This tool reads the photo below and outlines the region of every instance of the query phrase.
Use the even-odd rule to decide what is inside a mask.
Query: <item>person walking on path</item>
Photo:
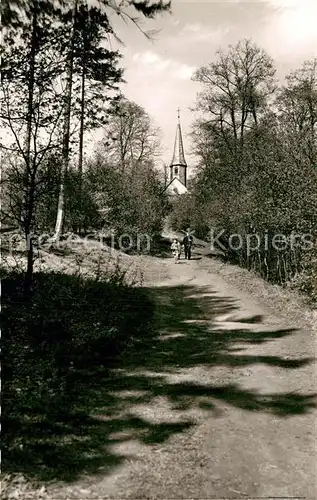
[[[191,260],[191,253],[193,245],[193,238],[191,234],[190,233],[190,229],[188,228],[185,236],[183,240],[184,250],[185,255],[185,259]]]
[[[174,257],[174,263],[178,263],[179,259],[180,259],[181,249],[181,245],[179,241],[175,238],[172,243],[171,247],[172,253]]]

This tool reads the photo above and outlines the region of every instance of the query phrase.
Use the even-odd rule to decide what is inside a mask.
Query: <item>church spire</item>
[[[187,166],[185,159],[182,135],[180,121],[180,111],[179,107],[177,111],[178,115],[178,120],[175,139],[173,157],[170,166]]]
[[[172,161],[170,165],[170,179],[171,183],[176,177],[182,184],[186,189],[187,177],[187,166],[185,158],[184,151],[182,135],[180,121],[180,110],[178,107],[177,114],[178,120],[174,145],[174,149]]]

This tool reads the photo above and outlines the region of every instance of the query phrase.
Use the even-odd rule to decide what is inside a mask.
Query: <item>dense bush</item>
[[[192,134],[194,149],[197,156],[197,172],[190,198],[184,198],[174,211],[172,217],[179,227],[186,225],[190,217],[191,226],[207,240],[212,230],[216,236],[221,233],[221,243],[227,250],[227,255],[230,261],[258,272],[266,279],[280,284],[294,282],[313,297],[317,295],[316,279],[317,271],[314,245],[317,232],[317,60],[308,61],[299,69],[287,75],[284,86],[278,88],[274,81],[275,70],[273,61],[266,53],[250,41],[245,40],[224,52],[219,50],[214,61],[198,70],[193,78],[203,86],[197,100],[197,107],[200,117],[194,125]],[[231,235],[238,235],[229,245]]]
[[[64,230],[76,232],[80,230],[84,231],[93,228],[98,229],[103,225],[98,208],[91,195],[86,189],[86,175],[81,175],[72,165],[68,170],[65,180],[65,211]],[[61,163],[60,158],[51,155],[43,164],[38,173],[39,180],[34,191],[34,202],[32,230],[36,232],[53,232],[56,220],[56,208],[58,203]],[[1,215],[3,224],[23,228],[21,222],[24,216],[25,206],[23,199],[23,193],[25,181],[23,174],[23,165],[12,167],[9,163],[2,177],[3,202]]]
[[[54,415],[70,411],[81,390],[79,382],[81,371],[90,370],[97,365],[106,367],[125,346],[141,337],[148,330],[152,317],[152,305],[144,290],[122,283],[122,277],[111,276],[106,282],[55,273],[39,273],[34,275],[34,281],[31,293],[26,299],[24,292],[23,279],[19,274],[5,276],[2,281],[2,320],[3,362],[3,408],[8,428],[4,429],[7,445],[14,438],[10,429],[13,421],[20,418],[27,418],[33,415],[47,415],[50,419]]]
[[[143,163],[139,162],[132,166],[126,167],[124,171],[119,167],[108,163],[105,159],[98,155],[96,159],[90,162],[87,174],[87,184],[86,193],[93,198],[99,210],[100,216],[104,230],[113,232],[116,240],[126,234],[131,239],[131,243],[135,244],[142,234],[153,238],[161,231],[166,210],[167,201],[158,174],[155,170],[153,164],[149,162]]]

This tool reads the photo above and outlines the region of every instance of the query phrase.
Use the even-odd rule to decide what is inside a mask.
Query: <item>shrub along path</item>
[[[237,278],[233,286],[222,277],[222,271],[233,267],[204,258],[174,265],[168,258],[161,261],[170,278],[153,280],[150,286],[147,279],[143,288],[156,304],[154,321],[146,336],[132,346],[107,373],[95,373],[93,381],[89,369],[82,381],[82,398],[77,399],[82,416],[62,422],[54,429],[46,465],[46,477],[54,481],[40,494],[52,499],[133,498],[250,498],[297,497],[316,498],[315,479],[315,363],[314,359],[315,343],[311,325],[302,306],[302,323],[298,310],[295,325],[291,314],[285,315],[271,302],[242,291]],[[84,389],[89,381],[90,390]]]

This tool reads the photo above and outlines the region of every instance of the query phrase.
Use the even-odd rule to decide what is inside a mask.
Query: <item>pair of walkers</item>
[[[190,260],[191,258],[191,254],[193,243],[193,238],[190,234],[188,230],[186,234],[183,239],[182,244],[184,248],[185,259]],[[181,254],[181,243],[175,238],[172,243],[171,248],[174,257],[174,261],[176,264],[180,260]]]

